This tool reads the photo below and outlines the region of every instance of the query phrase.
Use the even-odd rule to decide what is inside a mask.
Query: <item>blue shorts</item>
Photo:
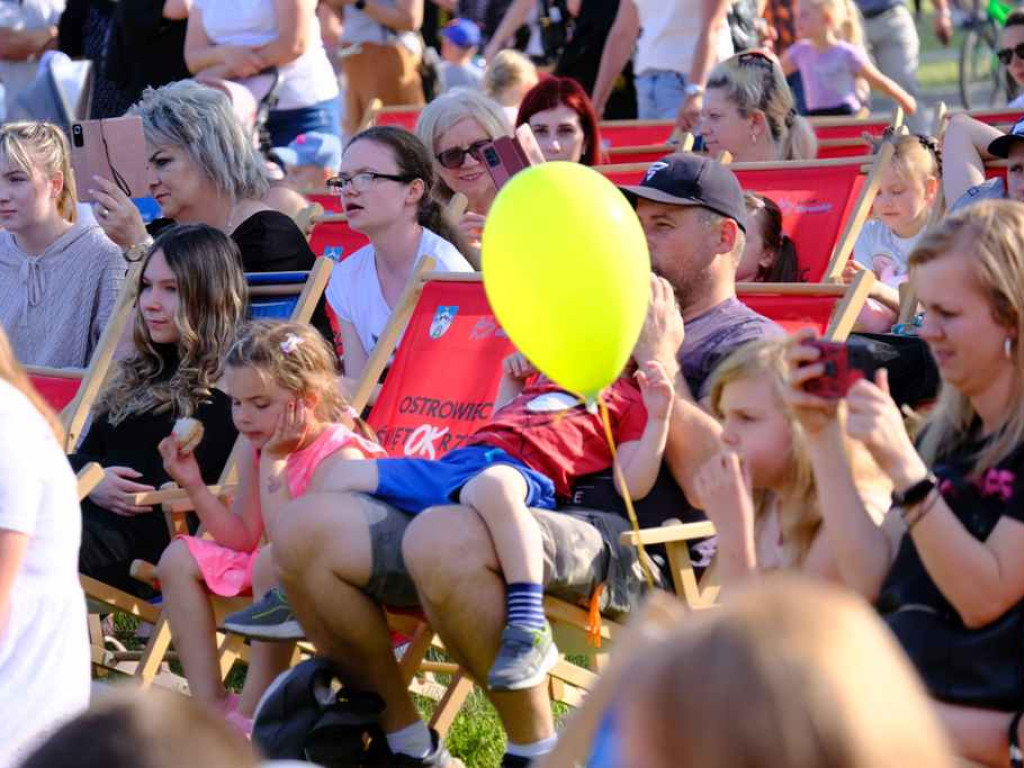
[[[415,514],[434,506],[458,503],[460,490],[473,478],[492,465],[508,465],[519,471],[527,485],[526,503],[528,507],[555,509],[555,484],[546,476],[533,470],[501,449],[480,445],[454,449],[438,460],[411,458],[377,459],[376,463],[378,472],[378,487],[374,496],[404,511]]]

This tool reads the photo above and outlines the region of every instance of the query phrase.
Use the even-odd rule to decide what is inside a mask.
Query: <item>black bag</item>
[[[268,759],[307,760],[328,768],[355,768],[362,764],[366,738],[384,738],[378,722],[385,703],[377,694],[354,691],[341,687],[335,666],[326,659],[314,658],[303,662],[279,676],[262,697],[254,716],[252,740]]]
[[[956,615],[945,615],[931,606],[907,604],[883,616],[889,627],[894,632],[933,696],[948,703],[1005,711],[1018,711],[1024,704],[1024,603],[1018,603],[997,620],[979,629],[968,629]]]

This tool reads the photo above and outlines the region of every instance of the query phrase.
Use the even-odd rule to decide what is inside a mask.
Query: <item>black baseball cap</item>
[[[648,168],[640,185],[619,186],[635,206],[637,197],[661,203],[685,206],[700,206],[733,220],[745,232],[746,208],[742,189],[735,175],[724,165],[708,157],[687,152],[669,155],[655,162]]]
[[[1012,147],[1019,143],[1024,142],[1024,116],[1014,124],[1009,133],[999,137],[992,141],[988,146],[988,152],[995,157],[1003,158],[1007,158]]]

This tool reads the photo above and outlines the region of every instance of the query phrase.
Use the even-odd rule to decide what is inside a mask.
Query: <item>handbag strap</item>
[[[1020,748],[1018,733],[1018,727],[1021,720],[1024,715],[1024,710],[1017,712],[1011,720],[1008,731],[1009,749],[1009,757],[1011,768],[1024,768],[1024,751]]]

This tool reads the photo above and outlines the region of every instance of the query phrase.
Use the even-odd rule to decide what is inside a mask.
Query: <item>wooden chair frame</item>
[[[141,263],[129,264],[121,290],[107,323],[97,343],[87,369],[65,369],[37,366],[25,366],[29,375],[79,380],[80,384],[75,396],[61,412],[59,418],[65,433],[63,448],[67,454],[75,450],[91,411],[111,370],[114,356],[126,324],[133,313]]]
[[[146,623],[155,625],[142,654],[132,653],[116,656],[107,651],[98,621],[90,621],[93,666],[131,674],[145,688],[154,682],[170,642],[170,629],[160,609],[147,601],[85,575],[80,575],[82,586],[88,599],[106,609],[136,616]],[[308,323],[318,302],[323,294],[333,268],[333,262],[319,257],[302,287],[289,283],[280,287],[283,295],[294,295],[298,290],[299,296],[291,317],[291,321]],[[136,494],[132,502],[137,505],[159,505],[172,509],[180,507],[182,502],[169,489],[155,492]],[[236,443],[222,473],[218,487],[219,492],[229,492],[236,482],[236,469],[241,447],[241,438]],[[221,664],[228,668],[241,649],[241,638],[227,638],[222,644]],[[132,671],[120,666],[121,661],[134,662],[138,662]],[[269,293],[276,286],[260,286]]]

